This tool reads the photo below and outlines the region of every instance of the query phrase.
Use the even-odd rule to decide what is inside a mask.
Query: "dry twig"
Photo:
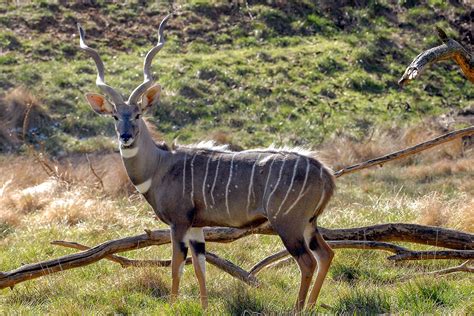
[[[464,272],[473,273],[474,271],[474,267],[468,265],[474,261],[470,260],[466,261],[460,265],[453,267],[448,268],[435,271],[433,271],[423,274],[428,275],[439,276],[453,273],[458,272]]]
[[[89,154],[86,154],[86,158],[88,162],[89,167],[92,173],[96,178],[100,187],[102,190],[103,192],[105,189],[104,184],[102,178],[98,175],[93,166],[88,155]]]

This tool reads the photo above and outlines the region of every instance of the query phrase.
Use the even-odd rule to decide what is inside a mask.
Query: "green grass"
[[[171,280],[169,268],[123,268],[112,262],[103,260],[95,264],[19,284],[12,290],[2,290],[0,298],[0,313],[7,314],[19,312],[23,314],[54,313],[147,314],[201,314],[198,285],[190,265],[185,270],[179,303],[170,306],[169,297]],[[454,260],[448,260],[394,263],[385,259],[390,254],[379,251],[349,250],[338,249],[322,291],[316,311],[320,313],[355,314],[401,313],[406,314],[435,313],[468,314],[473,312],[472,278],[462,273],[439,277],[415,275],[459,264]],[[456,188],[454,194],[443,189],[441,184],[447,185],[469,180],[464,173],[436,175],[430,182],[414,184],[415,178],[406,176],[404,167],[387,166],[383,169],[344,177],[338,180],[338,192],[319,221],[320,225],[326,227],[348,227],[390,222],[415,222],[422,215],[419,207],[425,196],[435,185],[448,206],[456,209],[455,201],[463,194],[472,194],[472,189]],[[0,241],[0,259],[2,272],[24,264],[61,256],[75,251],[48,244],[53,240],[67,240],[93,245],[112,239],[139,234],[146,228],[167,227],[153,220],[150,208],[141,200],[114,199],[114,214],[104,218],[93,215],[74,225],[53,221],[46,223],[40,221],[41,211],[31,213],[25,219],[32,224],[14,228],[6,227]],[[257,277],[263,282],[260,288],[251,288],[209,265],[207,275],[211,314],[241,315],[246,311],[270,314],[291,312],[299,284],[299,272],[295,263],[281,268],[263,270]],[[254,235],[229,244],[207,244],[209,250],[247,269],[264,257],[281,249],[282,245],[277,237]],[[169,244],[130,252],[125,255],[131,258],[150,259],[169,258],[171,254]],[[393,187],[393,179],[386,179],[384,173],[393,173],[398,185]],[[406,244],[404,246],[420,249],[432,248]]]
[[[235,135],[234,139],[243,147],[264,146],[273,143],[314,147],[341,130],[361,138],[370,128],[389,122],[398,126],[419,122],[421,118],[468,106],[474,94],[454,64],[435,65],[423,75],[423,82],[418,81],[400,91],[396,83],[407,65],[419,51],[440,42],[432,37],[432,25],[420,25],[401,30],[394,22],[376,14],[377,10],[398,10],[384,1],[361,8],[348,8],[354,16],[353,28],[339,29],[336,18],[307,3],[291,4],[286,10],[266,5],[257,5],[240,9],[244,15],[238,19],[229,12],[224,2],[204,2],[185,5],[183,15],[174,17],[171,23],[186,23],[187,29],[172,27],[167,33],[168,42],[155,60],[153,68],[163,87],[162,103],[152,111],[152,121],[167,141],[178,137],[183,142],[191,142],[208,138],[210,132],[224,130]],[[156,39],[153,28],[139,24],[137,34],[119,33],[119,43],[109,36],[94,36],[94,32],[104,28],[85,18],[82,11],[58,5],[33,2],[3,12],[1,21],[7,28],[0,33],[0,44],[8,53],[1,56],[0,86],[7,88],[23,84],[40,97],[52,117],[60,123],[52,133],[56,135],[51,145],[46,147],[51,153],[84,151],[70,143],[77,139],[99,135],[113,135],[110,122],[92,113],[83,97],[83,93],[98,90],[94,85],[95,69],[92,61],[79,51],[75,38],[70,37],[75,31],[75,22],[80,20],[91,33],[87,38],[89,45],[98,47],[107,68],[106,81],[127,95],[140,82],[142,57]],[[164,2],[142,8],[133,1],[129,6],[101,3],[103,18],[111,23],[110,28],[126,21],[152,16],[155,24],[168,9]],[[431,22],[436,19],[431,15],[439,5],[433,3],[394,13],[401,19],[412,20],[424,16]],[[215,33],[210,27],[213,20],[219,20],[220,26]],[[26,22],[28,33],[13,26]],[[462,14],[461,8],[449,7],[450,13]]]
[[[207,139],[217,130],[227,133],[233,144],[246,148],[273,144],[316,148],[335,135],[345,134],[360,140],[381,126],[399,129],[421,122],[425,118],[472,106],[474,91],[455,65],[447,62],[430,67],[418,80],[401,90],[396,83],[406,67],[420,51],[441,43],[433,34],[433,25],[440,25],[456,38],[459,34],[451,19],[466,15],[468,5],[453,6],[444,1],[431,0],[415,6],[411,1],[369,1],[366,6],[343,7],[344,17],[335,7],[324,10],[308,1],[287,1],[282,6],[262,4],[231,8],[222,1],[179,1],[183,13],[173,18],[166,32],[167,43],[154,62],[153,69],[163,89],[161,104],[151,112],[151,121],[167,142],[177,138],[184,143]],[[87,43],[99,50],[106,65],[106,81],[127,96],[142,79],[141,70],[143,56],[155,41],[157,24],[169,9],[169,3],[160,1],[142,7],[136,0],[123,4],[97,0],[95,9],[81,9],[45,1],[32,1],[18,6],[10,4],[0,10],[0,88],[5,91],[16,86],[24,86],[40,99],[52,122],[45,131],[44,150],[53,155],[80,154],[105,150],[110,151],[115,147],[112,120],[93,114],[82,95],[90,91],[96,92],[94,64],[78,48],[75,25],[79,20],[88,32]],[[169,301],[171,278],[169,268],[126,268],[105,260],[95,264],[23,283],[0,292],[0,314],[201,314],[198,286],[191,267],[186,269],[182,283],[180,301],[172,306]],[[355,250],[338,250],[314,312],[334,314],[474,314],[472,278],[462,273],[441,277],[417,277],[403,281],[404,277],[456,265],[457,260],[391,263],[382,252]],[[473,193],[471,169],[457,172],[439,171],[413,173],[402,165],[346,176],[339,180],[337,193],[319,222],[324,227],[351,227],[391,222],[418,222],[423,217],[420,208],[430,209],[425,198],[435,191],[444,205],[455,214],[459,201],[467,201]],[[142,199],[93,197],[94,201],[114,206],[113,216],[84,215],[78,223],[69,226],[66,220],[45,221],[40,211],[26,215],[18,226],[0,222],[0,270],[5,271],[33,262],[75,252],[48,244],[53,240],[68,240],[93,245],[112,239],[139,234],[146,228],[166,227],[152,219],[151,210]],[[247,311],[268,314],[290,313],[297,295],[299,274],[296,264],[261,272],[261,288],[250,288],[208,264],[209,314],[242,314]],[[278,237],[251,236],[230,244],[209,244],[208,249],[248,269],[256,262],[282,248]],[[125,253],[130,258],[169,258],[172,252],[168,245]],[[103,22],[89,16],[96,9]],[[454,229],[462,221],[445,223]],[[8,156],[2,156],[2,164],[8,164]],[[414,160],[413,164],[423,166],[423,161]]]

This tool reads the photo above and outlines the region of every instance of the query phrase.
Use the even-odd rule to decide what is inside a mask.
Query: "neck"
[[[156,170],[160,163],[163,153],[156,145],[151,136],[144,122],[140,120],[139,127],[140,131],[132,146],[126,148],[120,147],[121,156],[128,175],[139,192],[143,194],[147,192],[151,184],[151,179],[152,175],[156,174]]]

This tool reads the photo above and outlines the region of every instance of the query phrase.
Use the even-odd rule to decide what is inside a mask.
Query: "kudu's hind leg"
[[[314,255],[317,262],[317,266],[316,279],[309,298],[308,303],[308,308],[311,308],[315,306],[318,297],[322,286],[334,256],[334,253],[330,246],[328,245],[319,232],[317,228],[313,228],[313,232],[312,235],[308,241],[309,247]]]
[[[296,261],[299,267],[301,274],[301,281],[295,308],[297,312],[301,311],[304,307],[308,291],[311,284],[312,279],[316,265],[316,261],[313,255],[312,255],[305,242],[303,234],[297,237],[294,235],[286,234],[280,236],[286,248]]]
[[[185,239],[185,236],[188,229],[187,227],[181,227],[172,227],[171,230],[172,252],[172,261],[171,265],[172,271],[172,278],[171,299],[171,303],[175,302],[178,295],[179,289],[180,279],[182,275],[188,250],[188,245]]]
[[[188,237],[192,255],[192,260],[195,273],[196,277],[198,280],[200,291],[200,298],[203,309],[206,309],[208,305],[208,300],[207,295],[205,275],[205,264],[206,260],[205,255],[205,243],[204,236],[202,228],[191,228],[187,234]]]

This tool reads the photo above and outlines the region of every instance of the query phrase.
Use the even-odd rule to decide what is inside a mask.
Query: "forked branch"
[[[418,55],[406,69],[398,83],[401,85],[405,85],[410,81],[417,78],[424,70],[429,65],[439,61],[452,59],[457,63],[468,80],[474,83],[474,58],[462,45],[453,39],[450,39],[442,29],[436,27],[439,36],[443,43],[442,45],[429,49]]]
[[[259,284],[258,280],[252,275],[230,261],[222,258],[211,252],[206,252],[206,261],[211,264],[234,277],[241,280],[246,283],[253,286],[258,286]],[[118,263],[124,268],[132,266],[137,267],[153,266],[156,267],[167,267],[171,266],[171,260],[136,260],[116,255],[109,255],[103,258]],[[90,247],[75,242],[59,241],[53,241],[51,244],[82,250],[90,249]],[[189,256],[184,263],[188,265],[192,263],[192,260]]]
[[[360,248],[369,249],[370,241],[403,241],[431,245],[460,250],[474,250],[474,235],[448,229],[410,224],[386,224],[346,229],[319,229],[325,239],[331,241],[336,248],[344,248],[344,244],[349,248]],[[170,232],[166,229],[149,231],[145,234],[108,241],[89,249],[73,254],[33,264],[28,264],[11,271],[0,273],[0,288],[12,287],[16,284],[60,271],[71,269],[76,267],[88,265],[104,258],[120,263],[122,257],[112,256],[118,253],[138,249],[154,245],[161,245],[170,243]],[[266,225],[256,229],[212,228],[205,229],[205,240],[211,242],[230,242],[252,234],[275,234],[270,226]],[[207,253],[205,260],[235,277],[249,284],[255,285],[259,282],[252,274],[211,253]],[[383,249],[403,250],[401,247],[384,243],[373,244],[372,249]],[[85,249],[85,246],[76,243],[54,242],[55,244],[72,247],[78,249]],[[130,264],[138,266],[139,262],[135,261]],[[166,266],[165,262],[159,263],[155,261],[156,265],[162,264]]]
[[[466,261],[460,265],[453,267],[448,268],[430,272],[426,273],[423,274],[428,275],[440,276],[457,272],[465,272],[474,273],[474,266],[469,266],[470,263],[474,263],[474,261],[470,260]]]
[[[474,250],[442,250],[420,251],[415,251],[410,249],[386,242],[368,241],[342,240],[340,241],[328,241],[328,244],[334,249],[354,249],[377,250],[382,250],[396,254],[386,258],[389,260],[397,261],[406,260],[418,260],[441,259],[474,259]],[[289,256],[289,252],[285,249],[284,249],[276,253],[265,258],[250,269],[249,273],[255,275],[265,268],[272,266],[275,263]],[[285,259],[285,262],[292,261]]]

